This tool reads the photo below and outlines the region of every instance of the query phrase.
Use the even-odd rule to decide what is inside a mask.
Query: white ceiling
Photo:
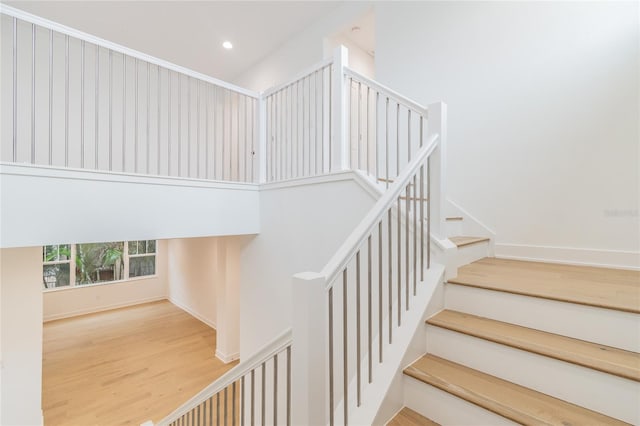
[[[373,10],[371,10],[353,22],[352,22],[349,28],[344,29],[341,34],[344,37],[350,40],[363,50],[373,56],[375,56],[375,14]]]
[[[192,1],[177,0],[171,1],[26,1],[2,0],[2,2],[25,11],[171,62],[181,65],[226,81],[232,80],[282,44],[288,39],[322,17],[328,14],[339,5],[340,1]],[[230,52],[220,46],[224,40],[232,41],[234,48]]]

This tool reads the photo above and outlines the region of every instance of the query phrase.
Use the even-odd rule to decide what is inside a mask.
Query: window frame
[[[56,246],[59,255],[60,246],[70,245],[69,258],[66,260],[62,260],[46,261],[46,249],[47,245],[43,246],[42,247],[43,256],[42,260],[43,272],[42,274],[43,278],[43,283],[45,283],[44,276],[44,266],[56,265],[69,264],[69,285],[57,287],[47,288],[46,283],[43,291],[47,291],[54,290],[60,288],[67,288],[72,286],[75,281],[75,261],[76,249],[75,244],[60,243],[62,244],[52,244],[47,246]]]
[[[148,277],[149,275],[130,277],[130,259],[154,256],[154,272],[153,276],[157,276],[157,257],[158,245],[157,240],[130,240],[125,242],[126,246],[124,250],[123,258],[125,263],[124,275],[129,278],[127,279],[132,279]],[[155,241],[154,246],[154,252],[150,253],[146,252],[141,254],[140,253],[132,254],[129,253],[129,243],[135,241],[135,242],[146,241]],[[145,252],[148,248],[148,243],[146,248],[145,246]]]
[[[43,288],[42,292],[51,292],[90,287],[122,283],[148,279],[153,279],[158,277],[157,266],[157,258],[159,250],[158,240],[155,240],[155,252],[142,254],[129,255],[128,249],[130,241],[151,241],[149,240],[123,240],[124,247],[122,256],[124,265],[123,274],[125,278],[118,280],[106,281],[88,284],[76,284],[76,256],[77,250],[76,246],[81,243],[48,244],[48,246],[53,246],[70,245],[70,258],[67,260],[60,260],[45,262],[44,252],[47,245],[43,246],[43,257],[42,261],[43,269],[43,281],[44,279],[44,265],[69,264],[69,285],[50,288]],[[133,257],[142,257],[144,256],[155,256],[154,265],[154,274],[141,276],[129,277],[129,259]]]

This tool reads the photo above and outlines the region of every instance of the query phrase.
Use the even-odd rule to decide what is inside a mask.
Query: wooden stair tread
[[[626,425],[620,421],[535,391],[432,355],[427,354],[415,362],[404,370],[405,374],[516,422],[524,424],[572,425]]]
[[[451,310],[444,310],[427,320],[428,324],[440,327],[516,348],[568,362],[636,381],[640,381],[640,354],[633,352],[541,331],[516,325]]]
[[[458,236],[448,238],[458,247],[461,247],[488,241],[491,239],[487,237]]]
[[[387,424],[387,426],[440,426],[439,424],[404,406]]]
[[[640,313],[640,271],[636,271],[557,264],[490,258],[485,258],[459,268],[457,277],[447,280],[451,283],[555,300],[635,313]]]

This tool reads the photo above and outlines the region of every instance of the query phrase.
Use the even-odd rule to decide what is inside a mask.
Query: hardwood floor
[[[404,406],[401,411],[396,414],[392,420],[387,423],[387,426],[441,426],[435,422]]]
[[[214,330],[167,301],[163,301],[45,323],[43,333],[43,408],[45,425],[85,426],[94,425],[138,425],[148,420],[157,422],[237,363],[225,364],[215,358],[216,334]]]

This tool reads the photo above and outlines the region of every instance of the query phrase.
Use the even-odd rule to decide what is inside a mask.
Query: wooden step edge
[[[446,217],[445,221],[463,221],[463,217],[459,216],[455,216],[457,217]]]
[[[449,237],[449,240],[455,244],[458,248],[462,247],[476,244],[490,241],[490,238],[486,237],[479,237],[459,236],[455,236],[453,237]]]
[[[423,416],[417,412],[407,407],[403,407],[385,426],[439,426],[441,425],[428,418]]]
[[[444,310],[426,320],[427,324],[518,349],[588,368],[634,381],[640,382],[640,354],[634,352],[551,333],[469,314],[448,310]],[[483,328],[491,327],[500,328],[502,333],[508,331],[510,335],[500,334],[497,329],[494,333],[481,329],[454,323],[445,317],[456,317],[480,323]],[[627,364],[607,360],[603,356],[599,359],[595,356],[585,353],[587,350],[599,355],[611,355],[627,358]],[[566,349],[559,349],[559,344],[574,346],[573,351]]]
[[[496,287],[486,284],[482,284],[469,281],[464,281],[455,277],[447,280],[447,283],[500,292],[544,299],[593,307],[637,314],[640,314],[640,306],[636,309],[622,306],[605,303],[599,303],[585,300],[581,300],[577,298],[564,297],[546,294],[541,294],[534,291],[530,291],[508,288]]]
[[[404,374],[426,384],[434,387],[501,416],[521,424],[555,424],[574,425],[582,424],[615,425],[627,425],[629,424],[602,414],[498,378],[433,355],[427,354],[405,369]],[[456,378],[455,384],[445,376],[452,376],[452,369]],[[515,401],[520,402],[520,407],[514,406]],[[500,397],[495,397],[496,393],[500,393]],[[482,386],[478,386],[478,382],[482,382]],[[548,418],[553,415],[553,420]]]

